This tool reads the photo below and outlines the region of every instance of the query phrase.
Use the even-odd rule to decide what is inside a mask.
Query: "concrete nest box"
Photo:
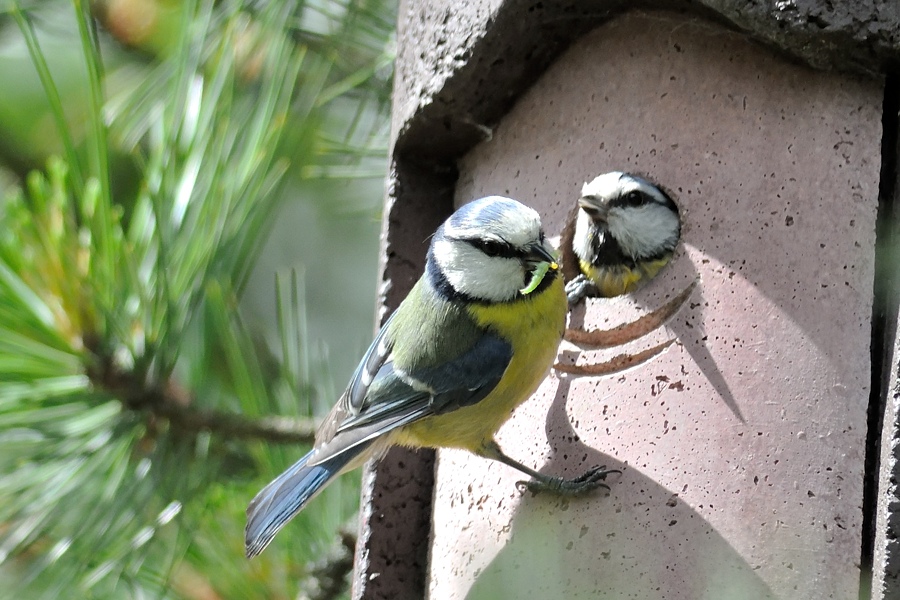
[[[570,322],[589,329],[611,329],[660,307],[697,279],[690,300],[666,327],[619,350],[588,350],[563,344],[559,359],[588,365],[674,339],[672,346],[640,366],[605,377],[551,374],[501,431],[498,439],[506,452],[544,473],[572,476],[598,464],[623,471],[609,478],[610,490],[576,498],[522,494],[515,485],[520,473],[458,451],[394,451],[367,472],[354,596],[358,598],[648,598],[834,598],[898,596],[892,442],[898,435],[895,400],[896,251],[891,247],[896,189],[898,78],[889,70],[900,58],[900,10],[859,6],[827,12],[816,3],[700,2],[678,11],[652,9],[685,5],[657,2],[639,11],[622,11],[623,3],[487,2],[467,4],[438,0],[402,5],[395,87],[393,165],[385,215],[383,301],[394,308],[421,272],[428,234],[457,206],[487,194],[511,196],[539,210],[548,235],[563,237],[583,183],[612,170],[644,174],[667,190],[680,208],[684,228],[673,260],[649,284],[623,297],[590,299],[570,314]]]

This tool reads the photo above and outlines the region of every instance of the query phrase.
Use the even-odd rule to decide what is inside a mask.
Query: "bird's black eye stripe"
[[[660,195],[657,196],[640,189],[635,189],[612,199],[609,204],[612,207],[622,208],[623,207],[639,207],[649,205],[656,203],[666,207],[673,211],[674,213],[679,214],[679,209],[675,203],[663,190],[656,188]],[[585,208],[585,212],[591,213]]]
[[[488,256],[493,257],[514,258],[523,256],[523,252],[515,248],[507,242],[492,239],[474,238],[464,240]]]

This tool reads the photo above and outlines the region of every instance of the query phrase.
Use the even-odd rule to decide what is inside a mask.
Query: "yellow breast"
[[[548,372],[554,360],[564,330],[567,305],[561,277],[557,277],[546,289],[536,292],[514,302],[488,305],[471,305],[468,309],[471,316],[480,326],[488,328],[511,343],[513,352],[511,361],[501,380],[490,394],[476,404],[445,414],[424,419],[398,431],[391,441],[403,445],[433,447],[452,447],[475,450],[482,446],[510,416],[514,409],[533,394]]]
[[[671,253],[659,259],[640,262],[633,268],[622,265],[606,266],[595,266],[588,262],[583,260],[579,263],[581,270],[596,286],[601,297],[613,297],[631,292],[656,275],[671,260]]]

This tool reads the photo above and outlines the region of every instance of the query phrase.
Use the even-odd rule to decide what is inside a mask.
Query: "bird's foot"
[[[518,481],[516,485],[520,492],[531,491],[533,495],[542,492],[549,492],[557,495],[572,496],[583,494],[594,490],[600,487],[611,489],[604,481],[607,475],[614,473],[622,473],[617,469],[606,469],[604,465],[590,470],[578,477],[571,479],[566,479],[561,477],[543,476],[529,480]]]
[[[597,289],[594,283],[583,274],[579,275],[565,284],[565,291],[569,305],[572,306],[576,304],[586,297],[593,295],[597,293]]]

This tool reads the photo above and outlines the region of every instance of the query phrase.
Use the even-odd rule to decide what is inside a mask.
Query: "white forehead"
[[[639,190],[649,195],[659,202],[665,204],[665,199],[657,187],[639,177],[617,171],[613,171],[599,176],[590,182],[583,185],[581,193],[582,197],[593,197],[608,200],[624,195],[632,191]]]
[[[492,196],[477,200],[462,207],[447,220],[444,227],[444,235],[451,238],[469,239],[474,238],[498,238],[516,246],[522,246],[538,239],[541,227],[540,218],[536,211],[514,200],[498,196]]]

